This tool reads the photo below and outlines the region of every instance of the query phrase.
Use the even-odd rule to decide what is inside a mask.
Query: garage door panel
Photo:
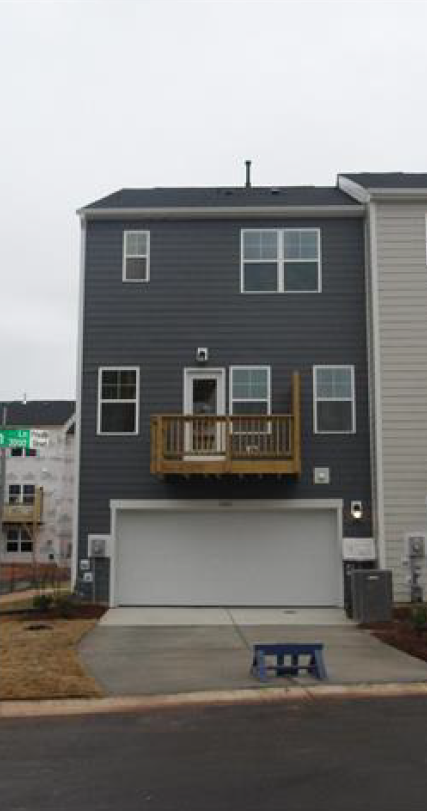
[[[125,510],[117,514],[116,543],[116,603],[123,605],[333,605],[339,602],[338,584],[336,512],[332,510],[227,512],[215,511],[141,511]]]

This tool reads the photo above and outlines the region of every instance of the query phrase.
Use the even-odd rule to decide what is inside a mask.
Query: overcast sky
[[[287,0],[53,0],[0,0],[0,179],[1,233],[0,398],[66,398],[75,396],[79,227],[74,209],[116,189],[128,186],[232,185],[244,183],[244,158],[253,159],[253,182],[257,185],[334,184],[338,171],[427,171],[427,47],[427,2]]]

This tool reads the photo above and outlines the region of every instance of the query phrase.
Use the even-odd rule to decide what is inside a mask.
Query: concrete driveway
[[[330,684],[343,684],[427,681],[427,664],[381,643],[368,632],[359,629],[336,610],[328,611],[269,609],[113,609],[81,643],[79,649],[84,665],[104,688],[107,694],[120,695],[162,694],[204,690],[247,688],[260,685],[250,673],[252,645],[258,642],[304,641],[323,642],[325,646],[325,660]],[[268,683],[273,686],[314,683],[310,677],[304,675],[293,679],[274,678]]]

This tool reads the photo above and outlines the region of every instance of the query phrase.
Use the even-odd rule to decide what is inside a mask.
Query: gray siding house
[[[426,501],[427,491],[427,271],[426,248],[427,175],[395,173],[378,174],[363,173],[359,174],[344,174],[339,177],[339,186],[366,207],[366,239],[368,262],[368,304],[371,388],[374,395],[372,399],[372,425],[376,527],[380,565],[392,569],[395,598],[402,601],[409,600],[408,568],[405,564],[408,535],[425,535],[427,527]],[[421,583],[427,589],[427,573],[424,559]]]
[[[112,605],[341,605],[343,601],[343,558],[373,557],[367,337],[365,298],[364,206],[338,188],[244,188],[124,189],[79,210],[82,230],[78,405],[77,409],[78,495],[74,571],[80,589],[84,589],[84,561],[93,555],[94,595]]]

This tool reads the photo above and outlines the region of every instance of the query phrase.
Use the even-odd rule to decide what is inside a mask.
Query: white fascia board
[[[344,192],[355,199],[360,203],[365,204],[369,201],[369,191],[344,175],[338,175],[337,179],[338,187]]]
[[[253,499],[219,499],[157,499],[153,500],[135,499],[110,500],[110,508],[113,513],[120,510],[163,511],[171,510],[178,511],[190,511],[198,512],[218,510],[225,511],[238,511],[283,510],[328,509],[341,510],[343,506],[343,499]]]
[[[413,202],[427,200],[427,188],[419,189],[379,189],[373,188],[369,190],[370,200],[374,200],[386,202],[388,201],[393,202]]]
[[[362,204],[366,204],[373,200],[383,201],[410,202],[427,199],[427,188],[420,188],[416,189],[410,188],[386,188],[364,187],[344,175],[338,175],[337,181],[340,189]]]
[[[356,205],[330,206],[274,206],[252,207],[205,207],[201,206],[193,207],[155,208],[94,208],[80,209],[76,212],[82,220],[97,219],[163,219],[204,218],[208,217],[217,218],[225,218],[242,217],[246,218],[301,217],[361,217],[365,214],[363,206]]]

